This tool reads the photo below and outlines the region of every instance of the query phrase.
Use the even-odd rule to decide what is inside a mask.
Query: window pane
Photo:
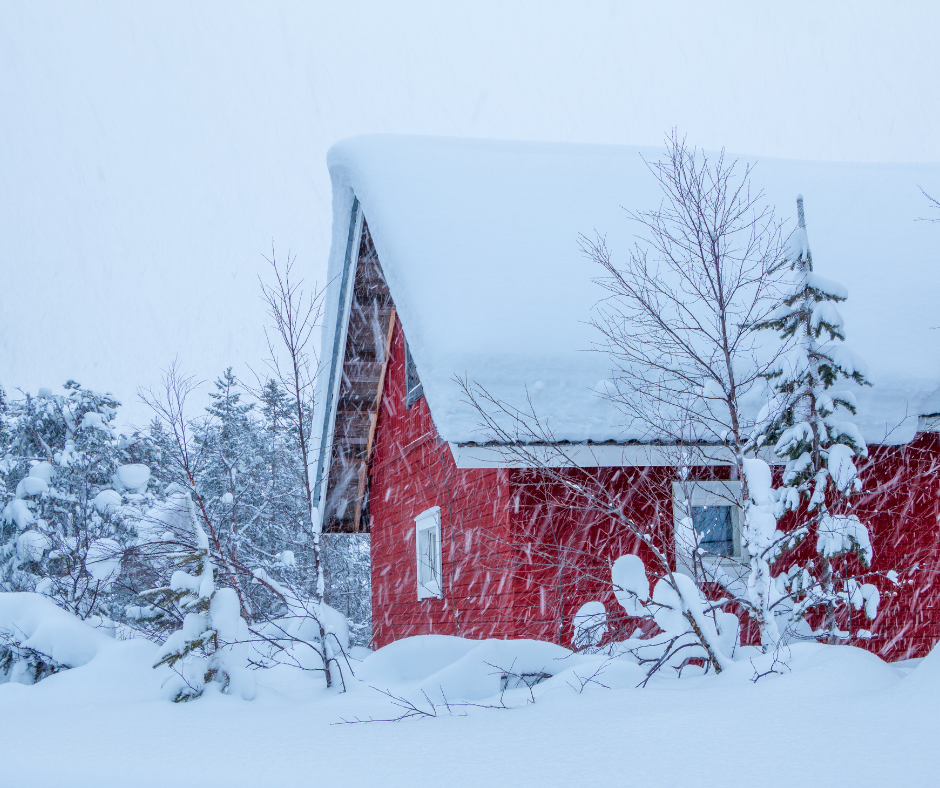
[[[428,565],[430,570],[429,575],[429,580],[436,586],[439,582],[439,569],[437,565],[437,555],[438,551],[437,544],[437,537],[438,535],[436,531],[428,531]]]
[[[438,564],[438,553],[439,533],[436,528],[418,530],[419,548],[418,583],[430,590],[440,587],[440,568]]]
[[[694,528],[701,548],[708,553],[715,555],[729,557],[734,555],[734,535],[732,513],[732,508],[728,506],[693,507],[692,511]]]
[[[428,562],[429,558],[429,530],[420,530],[418,533],[419,543],[419,555],[418,580],[421,585],[427,586],[430,576],[429,566]]]
[[[410,409],[411,405],[423,396],[423,387],[417,373],[417,370],[406,339],[405,345],[406,359],[405,367],[406,375],[406,409]]]

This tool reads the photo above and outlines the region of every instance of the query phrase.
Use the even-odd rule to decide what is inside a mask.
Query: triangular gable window
[[[413,404],[423,396],[423,387],[419,378],[414,360],[410,352],[410,349],[406,339],[405,343],[406,361],[405,367],[406,375],[406,409],[410,409]]]

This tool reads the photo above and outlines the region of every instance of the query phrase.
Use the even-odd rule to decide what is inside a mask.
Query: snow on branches
[[[154,667],[167,664],[175,672],[164,684],[164,695],[175,702],[184,702],[201,696],[209,683],[215,682],[223,692],[237,693],[247,700],[254,698],[256,684],[247,664],[248,626],[241,616],[238,596],[232,588],[216,588],[208,538],[198,519],[192,499],[185,491],[173,492],[168,504],[179,519],[185,519],[195,537],[196,549],[171,556],[179,568],[173,572],[169,585],[146,593],[146,597],[156,597],[163,607],[176,603],[185,613],[182,627],[170,635],[157,655]]]
[[[783,583],[794,598],[790,612],[790,627],[799,624],[808,610],[821,606],[826,619],[819,633],[831,642],[843,634],[836,629],[836,607],[849,603],[873,617],[877,609],[878,590],[870,584],[859,585],[854,578],[843,578],[833,562],[844,556],[854,556],[863,568],[871,567],[873,552],[868,529],[849,509],[848,497],[862,489],[855,461],[869,454],[863,437],[851,418],[857,411],[853,391],[837,389],[836,385],[868,385],[864,362],[845,345],[845,322],[836,305],[849,297],[846,288],[815,273],[806,228],[802,195],[797,198],[799,224],[787,246],[792,280],[780,306],[754,328],[776,331],[787,346],[767,375],[773,386],[773,397],[759,417],[753,446],[771,445],[775,454],[786,461],[779,497],[781,509],[793,511],[803,520],[795,531],[800,538],[811,533],[816,536],[816,559],[806,566],[791,572]]]

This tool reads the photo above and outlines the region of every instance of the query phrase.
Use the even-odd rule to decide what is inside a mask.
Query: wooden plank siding
[[[613,633],[627,635],[641,623],[621,612],[610,587],[609,564],[624,553],[644,554],[642,545],[609,519],[587,509],[528,470],[457,469],[448,446],[439,439],[424,398],[405,409],[404,334],[396,321],[371,469],[371,502],[374,644],[380,646],[402,637],[421,634],[459,634],[466,637],[528,637],[570,645],[573,615],[583,603],[594,598],[606,604]],[[855,499],[856,511],[871,530],[875,553],[873,582],[882,590],[881,612],[874,623],[863,622],[854,611],[853,629],[870,628],[874,637],[859,644],[890,660],[924,656],[940,636],[940,434],[922,433],[907,447],[871,447],[871,457],[860,467],[866,490]],[[626,513],[652,524],[661,547],[672,553],[672,469],[665,467],[598,469],[596,479],[620,500]],[[414,516],[433,506],[441,506],[444,598],[417,600]],[[701,467],[696,475],[698,479],[719,478],[726,470]],[[808,539],[797,558],[810,558],[815,543]],[[896,586],[883,574],[894,568],[901,574]],[[751,626],[743,632],[744,642],[754,642],[756,633]]]
[[[508,542],[510,515],[510,488],[506,471],[499,470],[460,471],[456,468],[449,447],[438,437],[425,398],[405,408],[405,345],[400,322],[396,321],[371,466],[370,505],[372,544],[373,642],[376,647],[411,634],[452,634],[475,638],[512,636],[513,585],[510,576],[495,570],[504,563],[499,557]],[[443,598],[417,599],[415,516],[434,506],[441,506]]]

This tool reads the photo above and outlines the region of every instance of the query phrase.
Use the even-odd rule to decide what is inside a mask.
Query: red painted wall
[[[629,634],[639,622],[624,617],[611,591],[609,563],[631,551],[644,556],[642,546],[607,518],[583,508],[563,489],[553,489],[527,470],[457,470],[448,446],[439,439],[424,398],[405,410],[404,340],[400,323],[396,323],[370,475],[374,645],[378,647],[405,636],[434,633],[473,637],[530,637],[570,644],[573,615],[586,600],[598,599],[606,605],[613,630]],[[875,554],[872,582],[883,592],[879,616],[873,624],[856,620],[853,629],[870,628],[874,637],[863,644],[889,661],[925,655],[940,635],[940,434],[921,434],[906,447],[872,447],[870,459],[860,467],[865,490],[854,501],[856,512],[870,528]],[[653,525],[662,548],[671,551],[672,505],[672,470],[667,468],[599,469],[597,480],[619,498],[625,510]],[[433,506],[441,506],[444,599],[417,600],[414,516]],[[882,574],[891,568],[899,572],[899,584],[893,584]],[[808,541],[802,549],[810,555],[815,546]]]
[[[940,433],[921,433],[910,444],[900,447],[871,447],[869,460],[859,469],[864,486],[854,510],[869,527],[875,555],[872,569],[881,572],[896,570],[899,574],[899,585],[881,579],[874,581],[882,593],[879,614],[872,627],[873,637],[869,647],[885,659],[894,660],[924,656],[940,638]]]
[[[401,323],[396,321],[382,402],[380,408],[370,475],[370,500],[372,567],[373,641],[375,648],[411,634],[457,634],[470,638],[512,637],[511,617],[505,614],[513,606],[513,589],[501,556],[508,547],[510,492],[506,471],[490,470],[459,471],[448,446],[439,439],[424,398],[405,409],[405,350]],[[441,531],[444,598],[417,600],[415,516],[433,506],[441,506]]]
[[[639,622],[627,619],[614,597],[610,577],[610,564],[622,555],[634,552],[650,565],[652,556],[633,534],[595,509],[585,507],[585,501],[560,485],[548,485],[531,471],[513,470],[510,477],[513,488],[514,515],[512,525],[515,545],[513,575],[516,582],[516,605],[513,611],[517,635],[569,645],[573,634],[573,618],[579,607],[589,600],[601,600],[608,612],[608,621],[612,631],[625,629],[631,634]],[[602,486],[633,517],[650,525],[656,537],[657,547],[672,556],[672,476],[669,468],[602,468],[591,472],[594,478],[587,484]]]

